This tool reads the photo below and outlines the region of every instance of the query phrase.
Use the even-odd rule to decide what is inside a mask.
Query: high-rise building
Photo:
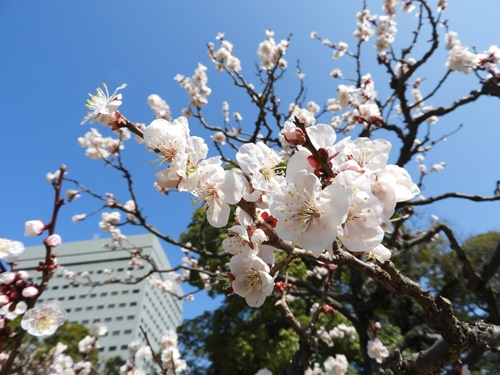
[[[113,280],[120,280],[131,283],[148,274],[152,267],[150,263],[143,260],[141,265],[131,265],[131,254],[139,249],[158,270],[169,270],[171,266],[157,238],[150,234],[127,237],[129,243],[113,251],[104,247],[110,243],[110,239],[94,240],[61,244],[55,249],[58,264],[62,269],[55,272],[47,287],[36,304],[53,299],[60,301],[68,312],[68,320],[89,327],[95,323],[105,323],[109,329],[107,335],[99,339],[101,347],[100,360],[120,355],[125,360],[128,356],[127,344],[134,340],[140,340],[141,344],[146,344],[140,326],[147,332],[148,338],[154,349],[160,349],[162,335],[169,329],[174,329],[181,323],[183,302],[181,288],[171,277],[169,273],[156,273],[158,280],[170,280],[172,284],[171,293],[164,292],[153,286],[145,279],[133,285],[113,282]],[[28,271],[32,279],[37,283],[41,280],[41,274],[34,269],[45,255],[45,246],[34,246],[26,249],[19,259],[19,268]],[[106,283],[101,286],[91,287],[87,285],[89,281],[93,283]],[[88,272],[88,277],[81,277],[83,272]],[[77,276],[72,279],[72,272]]]

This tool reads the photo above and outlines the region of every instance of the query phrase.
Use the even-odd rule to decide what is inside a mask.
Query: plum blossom
[[[180,117],[172,122],[162,119],[157,119],[144,129],[144,140],[146,141],[147,147],[157,152],[159,159],[158,166],[161,166],[164,162],[168,162],[171,165],[176,166],[180,164],[185,156],[185,151],[187,139],[189,131],[186,117]]]
[[[326,371],[326,375],[342,375],[346,374],[348,367],[348,362],[346,356],[341,354],[338,354],[334,357],[330,356],[325,360],[324,365]]]
[[[5,262],[10,263],[15,262],[20,254],[25,250],[24,246],[21,242],[3,238],[0,238],[0,259],[3,259]]]
[[[122,103],[122,94],[117,92],[128,85],[123,84],[117,88],[110,97],[107,86],[104,82],[103,85],[105,92],[99,87],[96,90],[96,95],[89,94],[90,98],[87,102],[86,106],[89,111],[80,124],[84,125],[89,119],[91,124],[97,122],[103,125],[110,125],[110,123],[117,120],[116,113],[117,109]]]
[[[221,146],[225,145],[226,140],[227,138],[225,134],[221,131],[219,131],[217,132],[211,136],[211,137],[213,141]]]
[[[353,169],[361,173],[372,173],[380,171],[387,165],[388,156],[391,148],[391,143],[385,140],[379,139],[375,140],[371,140],[368,138],[362,137],[350,142],[340,151],[338,156],[332,160],[334,169],[336,167],[339,171],[348,169],[352,170]]]
[[[73,221],[71,222],[77,222],[81,221],[85,219],[87,215],[85,214],[75,214],[77,215],[73,215],[71,220]]]
[[[281,157],[272,149],[262,142],[258,142],[257,144],[249,143],[243,145],[236,154],[236,158],[241,169],[249,175],[253,188],[264,191],[269,191],[280,188],[284,181],[284,177],[278,174],[278,167],[281,162]]]
[[[349,103],[350,97],[350,88],[347,86],[342,84],[338,86],[337,90],[338,94],[337,98],[338,102],[341,107],[341,109],[345,109]]]
[[[479,62],[477,55],[469,51],[467,47],[460,44],[456,44],[449,50],[448,59],[446,64],[451,70],[456,71],[462,72],[468,74],[472,72]]]
[[[381,202],[371,192],[369,180],[363,175],[351,170],[346,170],[338,175],[333,182],[334,185],[338,184],[343,186],[349,190],[351,196],[349,213],[346,220],[338,230],[338,236],[347,249],[354,252],[367,252],[380,244],[384,236],[384,232],[380,225],[383,223],[383,212],[384,208]]]
[[[171,113],[170,108],[166,101],[162,99],[159,95],[155,94],[151,94],[148,98],[147,102],[153,110],[153,114],[156,119],[164,119],[168,121],[171,121]]]
[[[369,357],[375,359],[378,363],[382,363],[384,359],[388,357],[389,356],[389,352],[388,350],[378,338],[373,339],[375,340],[369,340],[367,346],[367,352]]]
[[[379,244],[379,245],[372,249],[367,252],[368,257],[374,258],[378,260],[379,262],[383,263],[389,260],[391,256],[391,251],[381,244]]]
[[[288,45],[289,44],[287,40],[283,40],[278,43],[276,43],[273,37],[274,36],[274,32],[270,30],[266,30],[266,39],[260,43],[258,48],[257,55],[262,61],[262,68],[267,69],[272,69],[277,64],[281,67],[286,67],[286,61],[282,57],[286,52]]]
[[[390,48],[395,39],[396,32],[397,32],[396,26],[396,22],[391,17],[387,16],[379,16],[379,20],[376,33],[377,35],[377,40],[375,46],[378,52],[383,52]]]
[[[291,241],[318,255],[326,248],[330,246],[336,237],[336,228],[346,220],[350,202],[348,192],[344,187],[337,185],[331,185],[322,190],[320,179],[313,174],[305,171],[300,171],[295,176],[292,183],[286,186],[283,193],[275,197],[270,206],[270,210],[273,216],[278,219],[276,231],[283,239]]]
[[[192,193],[204,202],[208,222],[214,227],[219,228],[227,225],[229,219],[230,209],[228,204],[236,204],[241,200],[243,187],[242,181],[237,173],[231,170],[225,171],[219,165],[211,165],[203,167],[197,188]]]
[[[354,33],[353,32],[354,37],[360,41],[365,42],[373,35],[374,31],[370,23],[371,18],[369,9],[364,10],[356,14],[357,22],[358,26]]]
[[[53,334],[59,326],[63,324],[67,317],[67,313],[58,300],[51,300],[40,306],[32,308],[25,313],[21,321],[21,326],[30,334],[34,336],[44,336]]]
[[[176,75],[174,79],[179,82],[180,86],[184,88],[187,92],[190,98],[189,105],[193,107],[202,107],[209,103],[207,98],[211,93],[211,89],[207,86],[208,78],[206,73],[207,67],[200,63],[199,63],[192,77],[185,77],[181,75]],[[187,110],[183,112],[187,115]]]
[[[333,55],[334,60],[335,59],[338,59],[344,55],[347,52],[348,48],[348,44],[342,41],[336,44],[336,49]]]
[[[232,282],[232,288],[235,293],[245,298],[248,305],[252,307],[260,307],[268,296],[272,293],[274,286],[274,278],[269,274],[270,268],[262,259],[256,256],[246,256],[242,254],[237,254],[231,258],[229,266],[234,279]]]

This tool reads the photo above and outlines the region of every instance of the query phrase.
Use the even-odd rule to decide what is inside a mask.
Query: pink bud
[[[8,285],[12,283],[15,279],[16,275],[14,272],[5,272],[1,274],[0,275],[0,283],[2,283]]]
[[[50,235],[45,241],[46,244],[51,247],[56,247],[62,243],[62,239],[61,238],[58,234],[52,234],[54,235]]]
[[[45,229],[46,228],[44,223],[40,220],[30,220],[32,221],[27,221],[25,224],[25,230],[24,235],[27,236],[37,236],[41,234]]]
[[[30,286],[23,289],[22,294],[25,298],[31,298],[37,295],[38,295],[39,292],[37,288],[33,286]]]
[[[22,271],[18,271],[16,275],[18,279],[24,279],[24,280],[28,279],[29,275],[27,271],[21,270]]]
[[[287,121],[284,123],[283,134],[287,142],[294,146],[302,145],[305,143],[306,139],[304,132],[298,127],[290,121]]]
[[[373,331],[377,332],[378,331],[382,328],[381,323],[379,322],[375,322],[377,323],[374,323],[373,327]]]

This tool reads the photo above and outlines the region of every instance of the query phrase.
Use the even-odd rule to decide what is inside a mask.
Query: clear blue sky
[[[128,197],[120,186],[119,177],[109,178],[110,173],[100,162],[87,159],[75,140],[90,129],[90,125],[80,126],[87,94],[106,81],[111,90],[126,82],[122,112],[133,121],[149,123],[153,115],[146,101],[149,94],[156,93],[166,99],[176,118],[187,104],[187,95],[172,78],[178,73],[190,76],[199,62],[209,66],[209,85],[213,90],[206,113],[210,123],[222,123],[221,102],[228,99],[232,111],[240,111],[246,120],[252,121],[247,100],[237,94],[223,74],[215,72],[206,54],[206,43],[212,41],[218,32],[224,32],[235,47],[235,53],[242,61],[244,74],[253,81],[257,44],[265,38],[264,29],[274,29],[278,41],[293,33],[292,44],[286,57],[290,66],[289,78],[283,87],[285,106],[296,91],[295,66],[298,57],[306,75],[307,99],[322,104],[327,98],[336,96],[336,82],[327,76],[334,67],[346,69],[349,59],[334,61],[329,50],[309,38],[312,30],[333,41],[345,41],[354,46],[355,15],[362,1],[228,1],[101,0],[79,1],[55,0],[42,2],[5,0],[0,3],[0,103],[2,136],[0,140],[0,173],[3,182],[0,197],[1,237],[24,241],[28,245],[39,245],[41,239],[23,238],[24,221],[31,219],[50,220],[53,193],[45,178],[46,172],[53,172],[64,162],[68,167],[68,175],[100,193],[112,192],[125,201]],[[463,122],[465,128],[446,142],[440,144],[426,159],[429,164],[446,161],[448,168],[427,180],[426,196],[452,191],[472,194],[491,195],[500,176],[499,146],[500,134],[500,113],[498,99],[483,100],[441,120],[433,129],[438,134],[446,134]],[[191,207],[188,198],[174,193],[170,199],[159,196],[151,187],[155,177],[147,162],[153,156],[130,140],[126,146],[125,159],[134,174],[140,199],[146,213],[160,230],[175,237],[189,222]],[[481,51],[500,43],[497,23],[500,5],[497,0],[451,1],[445,17],[450,19],[450,29],[457,32],[462,43]],[[454,200],[437,204],[420,212],[423,222],[435,214],[450,224],[462,238],[490,230],[500,230],[500,203],[473,203]],[[64,206],[57,228],[64,241],[86,240],[95,236],[106,237],[97,227],[99,218],[76,224],[70,221],[72,215],[97,208],[97,203],[88,199]],[[440,97],[443,104],[467,94],[471,87],[470,79],[457,75],[456,80]],[[373,72],[376,86],[381,90],[387,78],[371,59],[363,65],[363,72]],[[440,60],[434,60],[428,76],[445,71],[445,52]],[[186,304],[186,317],[192,317],[201,312],[199,303]],[[416,21],[412,15],[397,25],[399,29],[412,29]],[[164,245],[173,264],[180,257],[176,248]],[[369,0],[371,12],[381,14],[381,2]],[[410,163],[408,168],[416,179],[417,163]],[[198,126],[192,123],[192,134],[198,134]],[[105,136],[108,129],[94,124]],[[125,233],[138,233],[136,228]]]

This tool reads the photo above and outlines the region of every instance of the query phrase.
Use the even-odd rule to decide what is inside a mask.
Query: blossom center
[[[50,314],[46,313],[47,314],[42,314],[41,316],[37,317],[35,325],[37,331],[44,331],[46,330],[55,324],[55,321]]]
[[[252,269],[247,270],[245,276],[245,284],[246,288],[256,288],[260,290],[262,287],[262,279],[261,281],[260,275],[258,271],[252,268]]]

